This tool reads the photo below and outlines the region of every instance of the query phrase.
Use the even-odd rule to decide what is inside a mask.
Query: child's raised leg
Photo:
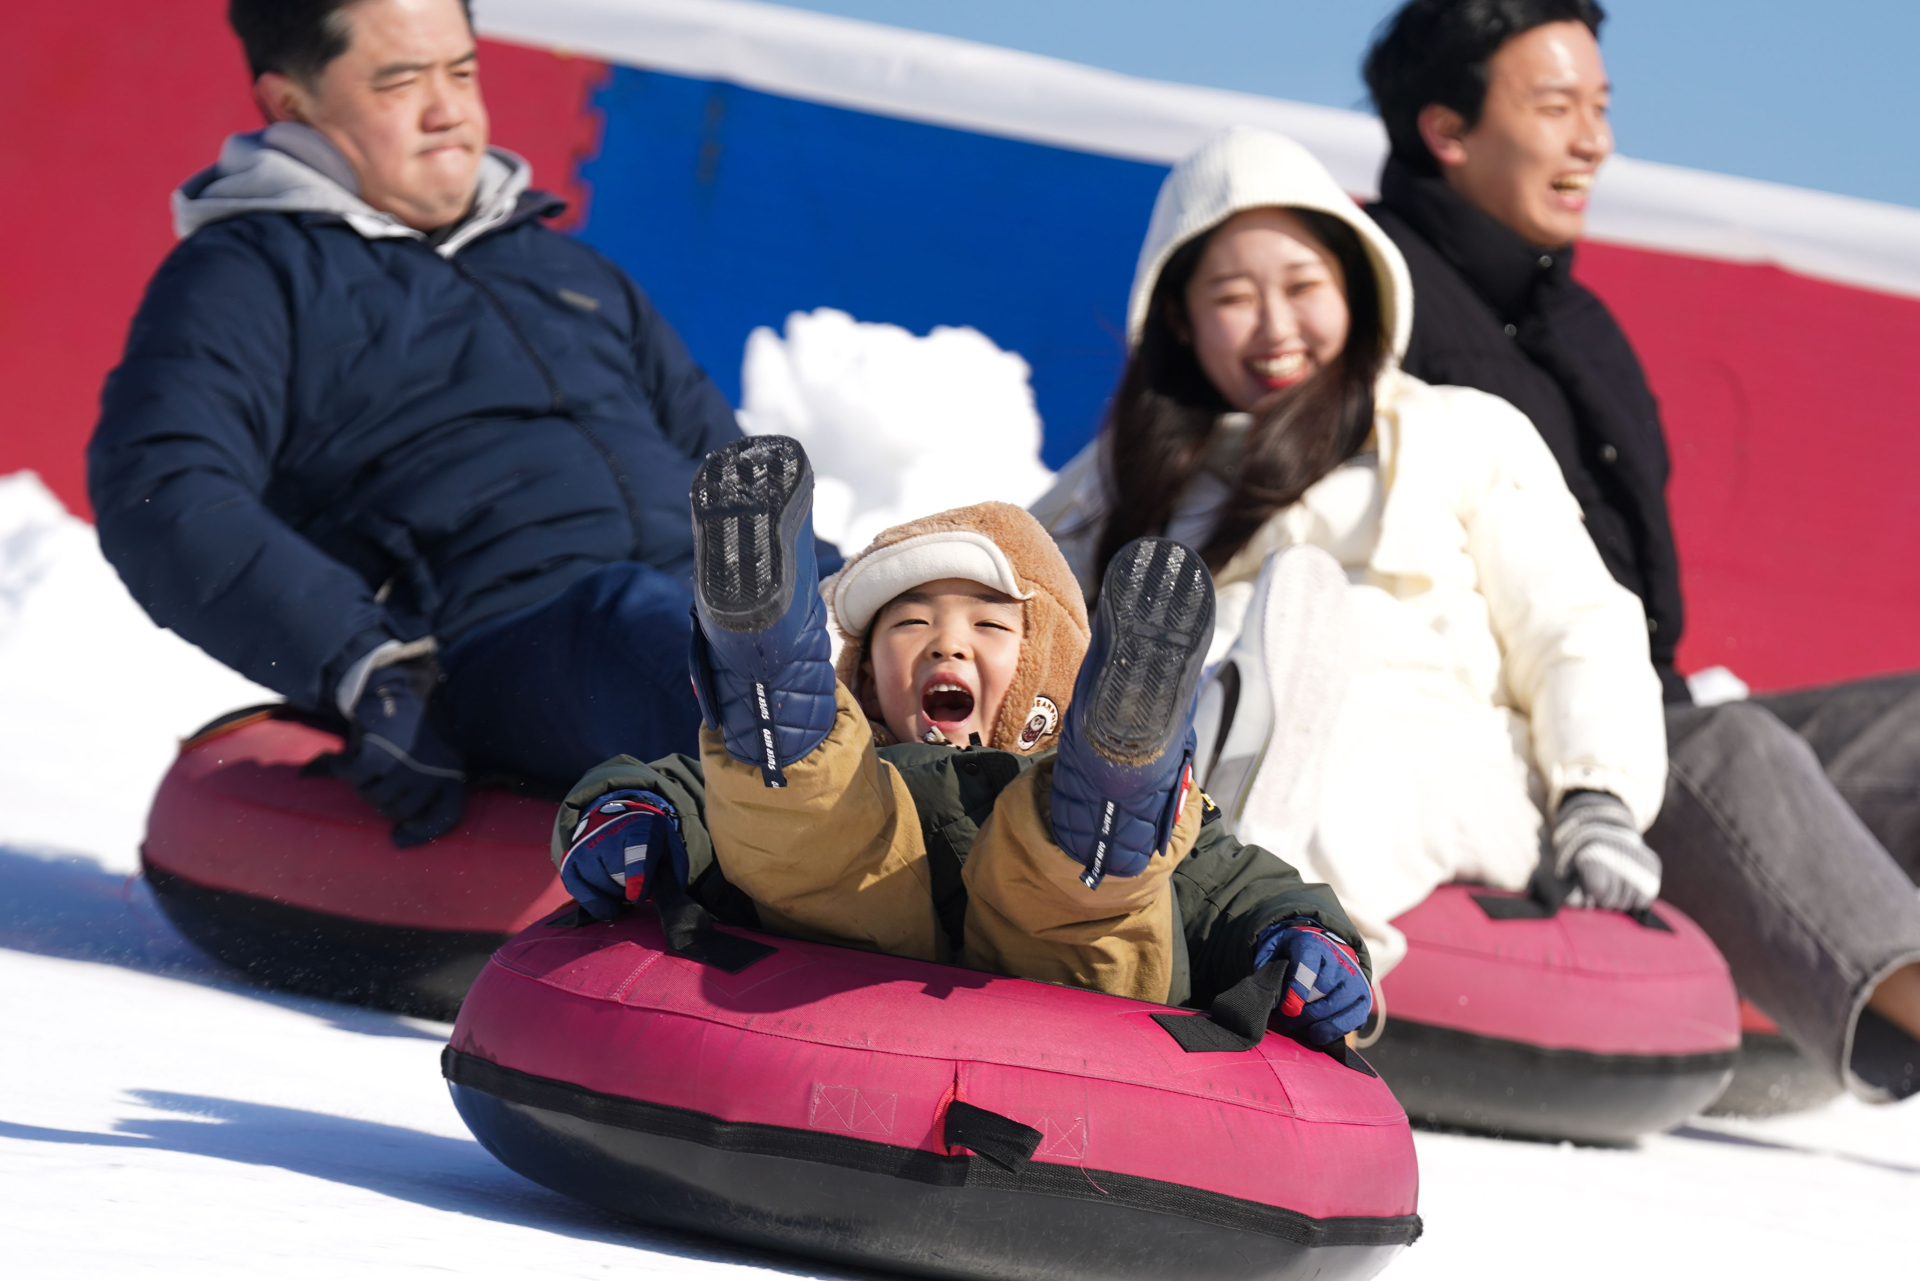
[[[1207,570],[1190,548],[1162,539],[1140,539],[1119,551],[1106,571],[1088,650],[1053,762],[1042,762],[1002,793],[963,870],[969,893],[965,960],[976,967],[1157,1001],[1169,995],[1176,931],[1170,876],[1196,840],[1203,806],[1191,783],[1192,725],[1198,682],[1213,624],[1214,594]]]
[[[706,781],[706,817],[718,861],[727,878],[754,901],[765,926],[777,933],[866,948],[915,959],[947,961],[945,937],[937,922],[924,841],[914,804],[898,772],[877,757],[868,721],[844,686],[839,686],[833,728],[808,755],[785,766],[785,787],[767,788],[758,769],[730,756],[721,733],[703,728],[700,746]]]
[[[1130,876],[1108,875],[1092,890],[1084,882],[1086,868],[1055,842],[1049,818],[1056,762],[1047,759],[1022,775],[999,796],[993,815],[982,828],[963,871],[968,897],[964,961],[973,968],[1072,985],[1163,1003],[1170,992],[1177,925],[1170,879],[1197,839],[1202,807],[1198,790],[1191,788],[1166,848],[1155,850],[1142,871]]]
[[[912,800],[894,770],[877,759],[866,718],[833,675],[811,525],[812,470],[799,443],[783,437],[754,437],[709,455],[692,487],[696,574],[696,622],[691,665],[706,725],[700,737],[706,778],[706,820],[725,876],[754,901],[766,926],[782,932],[926,959],[941,959],[924,845]]]

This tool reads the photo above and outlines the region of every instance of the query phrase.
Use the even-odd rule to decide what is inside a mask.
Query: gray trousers
[[[1668,708],[1670,775],[1664,806],[1647,839],[1665,863],[1662,896],[1696,919],[1728,958],[1736,984],[1810,1057],[1862,1098],[1880,1102],[1891,1096],[1853,1072],[1854,1031],[1870,993],[1886,975],[1920,958],[1920,709],[1920,673],[1769,696],[1708,708]]]

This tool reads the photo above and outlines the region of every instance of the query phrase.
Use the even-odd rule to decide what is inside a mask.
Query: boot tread
[[[694,520],[698,587],[709,619],[728,631],[745,632],[763,630],[785,614],[792,598],[794,569],[788,547],[810,508],[811,466],[797,443],[783,437],[743,439],[710,455],[695,475],[691,496]]]
[[[1181,544],[1162,539],[1143,539],[1122,549],[1109,568],[1098,607],[1111,627],[1114,645],[1094,686],[1092,705],[1083,729],[1089,746],[1115,764],[1146,764],[1166,752],[1177,728],[1183,729],[1197,675],[1197,661],[1212,639],[1215,601],[1209,574],[1198,556]]]

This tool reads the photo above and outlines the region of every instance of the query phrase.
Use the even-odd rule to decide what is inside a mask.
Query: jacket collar
[[[1559,281],[1569,278],[1574,255],[1573,246],[1545,250],[1530,244],[1492,216],[1475,207],[1438,177],[1421,174],[1390,156],[1381,175],[1381,204],[1404,220],[1454,266],[1497,313],[1508,318],[1523,309],[1542,278]]]
[[[531,167],[523,158],[502,148],[490,148],[478,167],[473,208],[447,235],[434,238],[361,201],[351,167],[319,132],[303,124],[280,122],[258,132],[229,137],[216,164],[192,177],[172,195],[177,234],[183,238],[211,222],[255,212],[294,213],[342,221],[366,239],[414,239],[428,242],[444,258],[486,235],[553,211],[556,198],[530,189]]]

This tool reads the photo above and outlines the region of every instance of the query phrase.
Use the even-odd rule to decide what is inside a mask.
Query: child
[[[700,767],[680,757],[647,766],[619,757],[583,778],[562,809],[553,846],[565,883],[602,920],[642,893],[639,872],[668,820],[682,879],[721,918],[795,936],[1171,1003],[1203,1005],[1269,963],[1290,988],[1281,1021],[1322,1045],[1361,1025],[1370,1007],[1363,948],[1335,898],[1263,850],[1234,841],[1190,779],[1192,705],[1214,612],[1211,581],[1195,554],[1175,542],[1142,538],[1110,564],[1090,637],[1078,586],[1051,539],[1027,513],[1003,503],[960,509],[889,530],[825,584],[844,643],[835,672],[813,557],[810,467],[797,441],[758,436],[711,454],[693,481],[697,615],[691,667],[705,721]]]

